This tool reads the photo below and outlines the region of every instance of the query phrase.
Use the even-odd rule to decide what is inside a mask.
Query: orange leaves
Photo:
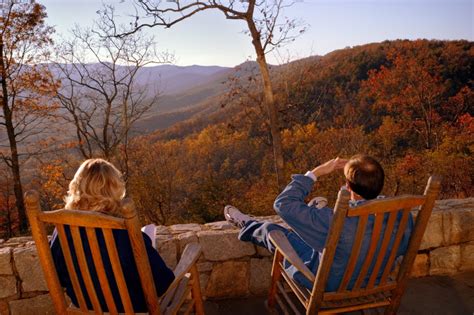
[[[67,188],[67,181],[64,177],[64,164],[59,160],[55,160],[41,166],[40,171],[41,176],[43,179],[41,188],[48,203],[51,206],[55,209],[60,209],[63,205],[63,200],[62,200],[65,195]]]
[[[405,49],[392,50],[388,55],[389,66],[383,66],[378,70],[369,71],[369,77],[363,85],[363,90],[373,101],[373,107],[376,111],[387,114],[400,121],[419,135],[426,148],[432,148],[435,140],[435,135],[440,132],[437,128],[441,118],[439,113],[447,88],[439,72],[439,63],[435,56],[426,51],[426,47],[417,42],[409,43]]]

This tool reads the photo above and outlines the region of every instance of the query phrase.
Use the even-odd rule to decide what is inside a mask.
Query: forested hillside
[[[302,173],[320,163],[337,156],[348,157],[356,153],[364,152],[375,156],[382,161],[387,177],[384,194],[421,193],[430,174],[437,173],[444,177],[441,198],[472,196],[474,191],[474,124],[473,117],[474,44],[466,41],[435,41],[419,40],[376,43],[336,51],[322,57],[311,57],[271,69],[277,95],[288,181],[291,173]],[[130,168],[127,186],[130,194],[145,220],[165,224],[188,221],[203,222],[221,219],[223,206],[230,203],[255,214],[271,214],[273,201],[278,192],[273,168],[270,137],[258,77],[250,73],[227,81],[229,88],[225,94],[207,100],[192,118],[167,129],[132,139],[129,151]],[[57,157],[44,169],[38,181],[48,199],[44,202],[52,206],[60,203],[69,177],[76,164],[65,162],[65,157]],[[343,175],[320,179],[313,194],[327,196],[333,203],[338,189],[343,183]]]
[[[291,63],[274,69],[284,143],[287,174],[304,172],[319,163],[336,156],[348,157],[361,151],[372,154],[381,160],[388,174],[384,194],[421,193],[430,173],[440,173],[444,178],[442,197],[465,197],[473,195],[474,163],[472,153],[474,149],[473,96],[474,46],[472,42],[460,41],[449,42],[420,40],[387,42],[356,47],[333,52],[321,58],[310,58]],[[130,191],[143,211],[154,221],[173,222],[182,220],[205,221],[220,219],[223,205],[230,203],[259,214],[271,213],[273,200],[277,192],[272,166],[270,140],[258,82],[252,75],[245,80],[237,80],[229,93],[221,97],[223,108],[179,124],[165,131],[136,139],[133,152],[134,172],[130,182]],[[333,202],[343,177],[321,179],[313,195],[328,196]]]

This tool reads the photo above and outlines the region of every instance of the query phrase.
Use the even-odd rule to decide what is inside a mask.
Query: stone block
[[[239,258],[252,255],[256,252],[252,243],[239,241],[237,238],[238,234],[238,230],[213,231],[209,230],[209,231],[198,232],[198,236],[205,258],[212,261],[222,261]]]
[[[31,236],[24,236],[20,237],[15,237],[8,239],[5,243],[6,245],[11,244],[19,244],[28,242],[33,240]]]
[[[8,303],[5,301],[0,301],[0,314],[5,315],[6,315],[10,314],[9,307],[8,308]]]
[[[9,247],[5,247],[0,249],[0,275],[12,275],[13,273],[12,267],[11,264],[11,250],[13,250]]]
[[[204,262],[200,263],[197,263],[197,268],[200,273],[203,272],[208,272],[212,271],[213,265],[213,263],[209,262]]]
[[[16,278],[13,276],[0,276],[0,299],[8,297],[16,294],[17,293]]]
[[[250,280],[249,289],[251,294],[256,295],[263,295],[267,294],[271,283],[271,277],[272,261],[268,258],[263,258],[259,259],[250,259]]]
[[[236,228],[230,223],[226,221],[220,221],[216,222],[213,222],[205,224],[206,227],[212,230],[225,230],[232,229]]]
[[[427,276],[429,273],[429,259],[428,254],[418,254],[415,258],[415,259],[411,272],[410,277],[420,277]]]
[[[465,242],[474,241],[474,211],[467,209],[458,209],[454,208],[443,212],[444,239],[446,246],[453,245]]]
[[[54,307],[51,299],[48,293],[31,298],[11,301],[9,302],[11,315],[29,315],[33,314],[38,315],[47,315],[51,314],[51,315],[55,314]]]
[[[474,209],[474,197],[470,197],[472,198],[457,199],[453,199],[437,200],[435,204],[435,208],[448,209]]]
[[[248,295],[249,279],[249,263],[240,261],[229,261],[215,265],[206,286],[205,295],[209,298],[226,298],[244,296]]]
[[[177,246],[176,242],[174,238],[170,236],[160,237],[157,236],[156,240],[156,244],[157,250],[160,255],[163,259],[168,267],[172,269],[174,269],[177,263]]]
[[[179,251],[180,255],[184,250],[185,246],[190,243],[197,243],[198,241],[198,239],[195,233],[196,232],[189,231],[191,232],[187,232],[177,235],[177,236],[179,247]]]
[[[436,248],[442,246],[444,242],[443,235],[443,211],[433,211],[429,220],[423,237],[420,246],[420,250],[431,248]]]
[[[470,270],[474,270],[474,242],[469,242],[471,243],[462,244],[461,247],[461,263],[460,270],[463,271]]]
[[[48,291],[47,285],[44,276],[37,252],[36,247],[31,246],[27,247],[18,248],[14,249],[13,254],[15,265],[18,272],[19,276],[22,281],[22,287],[24,292],[33,291]]]
[[[169,229],[173,234],[177,234],[185,232],[192,231],[197,232],[202,230],[201,225],[193,223],[189,223],[191,224],[178,224],[170,226],[169,225]]]
[[[273,257],[273,253],[272,253],[267,249],[260,246],[255,246],[256,250],[258,255],[264,257]]]
[[[443,247],[437,248],[430,252],[430,275],[455,274],[460,266],[461,253],[461,249],[459,245],[453,245],[455,246]]]
[[[170,234],[168,227],[161,225],[157,226],[156,227],[156,233],[157,235],[164,234]]]
[[[206,287],[208,283],[209,279],[209,274],[205,273],[200,273],[199,275],[199,279],[201,291],[201,295],[202,293],[203,297],[208,297],[205,295],[206,289]]]

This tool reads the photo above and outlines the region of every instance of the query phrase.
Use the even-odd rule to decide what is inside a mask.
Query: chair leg
[[[198,315],[204,315],[204,308],[203,304],[201,291],[199,277],[199,272],[198,272],[196,264],[195,264],[191,267],[190,271],[192,276],[192,289],[191,289],[193,300],[194,298],[195,309],[195,313]]]
[[[275,253],[272,267],[271,280],[271,284],[268,299],[268,307],[271,309],[275,308],[276,303],[277,285],[277,284],[281,277],[281,269],[280,262],[282,261],[283,257],[281,253],[277,250]]]

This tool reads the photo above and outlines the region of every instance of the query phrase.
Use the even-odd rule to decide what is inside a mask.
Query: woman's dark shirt
[[[147,307],[140,281],[138,272],[127,230],[113,230],[113,234],[115,241],[118,254],[122,269],[132,303],[135,312],[147,312]],[[160,297],[173,281],[175,276],[165,263],[158,253],[152,246],[150,238],[144,233],[142,233],[153,276],[157,293]],[[61,285],[66,288],[66,292],[75,306],[79,307],[67,269],[64,257],[56,230],[55,229],[51,243],[51,250],[53,258],[58,274]],[[113,272],[112,266],[109,258],[103,233],[100,229],[96,229],[97,239],[105,271],[109,284],[118,312],[124,312],[123,306]],[[108,310],[105,300],[93,261],[91,250],[88,242],[86,232],[84,228],[80,228],[80,233],[88,266],[98,299],[102,307],[103,312]],[[76,254],[73,245],[73,241],[69,226],[65,226],[65,231],[71,251],[71,255],[83,294],[89,310],[93,309],[90,299],[89,299],[79,267]]]

